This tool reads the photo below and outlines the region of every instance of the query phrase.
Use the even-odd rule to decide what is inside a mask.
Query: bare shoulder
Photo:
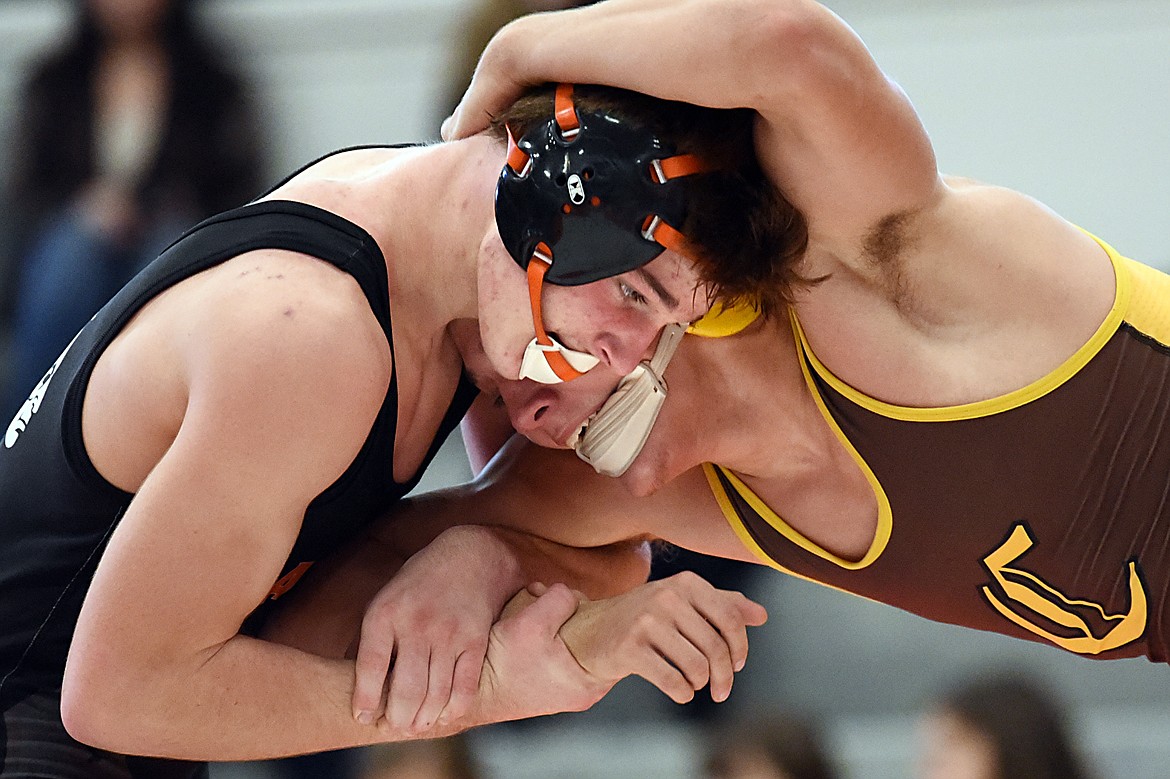
[[[1013,190],[961,179],[947,179],[945,191],[931,207],[884,227],[888,232],[871,237],[870,244],[882,247],[844,266],[797,304],[803,327],[815,354],[843,381],[886,402],[915,406],[957,405],[995,397],[1022,387],[1055,369],[1089,339],[1107,315],[1114,300],[1115,274],[1107,254],[1091,237],[1036,200]]]
[[[190,291],[198,306],[182,306],[190,315],[189,328],[194,337],[186,339],[189,368],[208,380],[229,376],[236,382],[249,381],[268,388],[268,392],[307,393],[347,390],[352,402],[367,396],[380,402],[391,370],[390,350],[385,335],[356,279],[327,262],[289,251],[263,250],[242,254],[207,273]]]
[[[356,280],[328,263],[297,253],[266,250],[246,253],[189,278],[159,294],[131,319],[98,360],[86,390],[82,427],[87,450],[97,470],[112,483],[129,492],[136,491],[183,430],[212,440],[207,451],[214,451],[239,436],[245,441],[260,425],[273,432],[273,447],[285,446],[277,434],[328,437],[340,453],[361,445],[384,397],[392,368],[389,345]]]
[[[406,147],[367,147],[344,150],[323,158],[298,173],[263,198],[267,200],[281,199],[306,203],[332,212],[371,231],[375,226],[368,223],[370,215],[378,212],[378,208],[369,206],[383,200],[390,186],[391,173],[401,161],[427,152],[428,146]]]
[[[932,264],[952,266],[951,273],[963,272],[975,285],[984,284],[1008,299],[1025,298],[1040,305],[1050,290],[1060,297],[1074,296],[1087,303],[1102,296],[1111,297],[1113,282],[1112,268],[1105,252],[1089,235],[1034,198],[1014,190],[967,180],[948,181],[947,195],[937,210],[923,225],[922,248],[932,258],[932,262],[920,262],[924,270],[930,271]]]

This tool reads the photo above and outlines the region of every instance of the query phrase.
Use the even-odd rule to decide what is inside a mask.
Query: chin
[[[647,497],[653,494],[663,486],[660,469],[656,468],[646,457],[639,455],[625,473],[616,478],[633,497]]]
[[[522,435],[532,443],[543,448],[556,449],[562,449],[569,448],[563,443],[556,441],[552,434],[542,429],[523,430],[516,428],[514,423],[514,428]]]

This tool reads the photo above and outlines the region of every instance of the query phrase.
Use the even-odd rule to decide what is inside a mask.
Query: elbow
[[[826,16],[833,18],[830,12],[818,3],[808,2],[777,3],[773,0],[742,0],[745,6],[737,16],[745,27],[738,46],[745,55],[755,58],[764,57],[766,62],[780,64],[789,67],[815,48],[816,42],[820,40],[825,29]]]
[[[588,593],[590,597],[597,599],[610,598],[627,592],[647,582],[650,576],[652,555],[650,542],[640,539],[636,539],[611,545],[606,548],[610,563],[606,566],[604,578],[598,581],[593,592]]]
[[[630,541],[631,551],[625,575],[625,591],[646,583],[649,579],[651,573],[652,559],[652,544],[648,539]]]
[[[107,751],[126,751],[123,741],[126,734],[120,731],[127,726],[126,719],[118,714],[105,688],[109,686],[94,682],[104,674],[80,667],[71,661],[66,670],[61,689],[60,714],[66,732],[78,742]]]
[[[845,39],[854,37],[848,27],[832,12],[818,3],[810,2],[777,3],[771,0],[747,0],[749,7],[742,16],[749,26],[737,46],[741,57],[748,58],[743,72],[760,74],[756,104],[767,106],[781,99],[807,98],[810,93],[822,86],[821,80],[834,73],[842,66],[841,55],[852,47],[841,48]]]
[[[159,698],[158,691],[145,681],[146,677],[129,674],[124,664],[112,665],[95,662],[96,658],[86,658],[84,653],[71,651],[62,682],[60,705],[61,720],[67,733],[78,742],[103,750],[123,754],[158,754],[157,745],[148,741],[152,723],[147,721],[157,709],[149,705],[149,701]]]

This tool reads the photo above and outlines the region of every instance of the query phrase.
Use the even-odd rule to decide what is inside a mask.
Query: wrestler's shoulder
[[[228,371],[278,382],[296,376],[300,382],[313,382],[342,374],[378,387],[388,380],[391,362],[388,340],[359,284],[353,277],[330,264],[296,252],[264,249],[243,254],[216,267],[214,275],[181,292],[171,320],[179,324],[176,335],[183,345],[189,367],[217,373]]]

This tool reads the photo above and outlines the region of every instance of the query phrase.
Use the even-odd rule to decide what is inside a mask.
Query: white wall
[[[902,85],[920,112],[933,139],[943,170],[1016,188],[1038,198],[1069,219],[1094,232],[1134,258],[1170,268],[1170,38],[1170,4],[1164,0],[988,0],[971,4],[942,0],[894,1],[831,0],[828,4],[854,26],[884,68]]]

